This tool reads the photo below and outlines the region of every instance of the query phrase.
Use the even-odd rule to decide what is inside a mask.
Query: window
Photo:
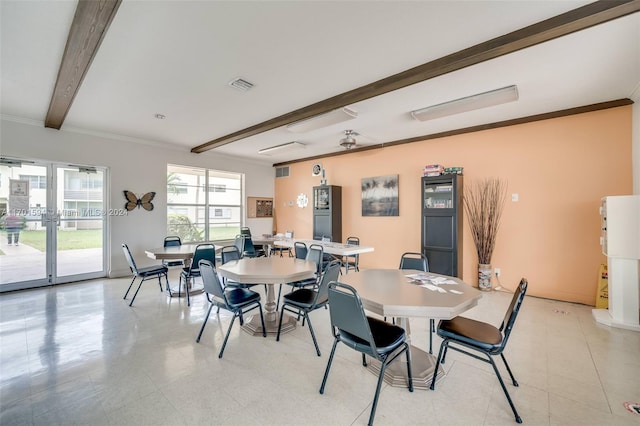
[[[46,176],[30,175],[21,175],[19,176],[20,180],[28,180],[30,189],[46,189]]]
[[[175,235],[180,236],[183,242],[213,241],[233,238],[238,234],[242,225],[242,213],[244,209],[243,195],[244,174],[174,165],[167,165],[167,235]]]

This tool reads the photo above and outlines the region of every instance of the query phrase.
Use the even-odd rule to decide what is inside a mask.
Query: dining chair
[[[450,320],[440,320],[436,334],[443,338],[436,363],[436,368],[442,361],[444,365],[447,350],[451,349],[470,356],[491,365],[498,379],[515,417],[516,423],[523,423],[517,411],[492,356],[500,355],[514,386],[518,387],[519,383],[515,379],[503,353],[513,328],[527,290],[528,282],[525,278],[522,278],[513,296],[500,327],[497,328],[491,324],[463,317],[457,316]],[[431,391],[435,389],[436,374],[434,374],[430,387]]]
[[[161,277],[164,276],[166,281],[166,286],[171,296],[171,291],[168,280],[168,268],[163,265],[156,265],[142,268],[138,268],[127,244],[123,243],[122,246],[124,254],[133,275],[131,282],[123,298],[125,300],[136,278],[140,278],[139,284],[129,305],[131,307],[144,281],[157,277],[161,293],[162,291]]]
[[[428,262],[427,258],[424,254],[415,252],[406,252],[401,255],[399,269],[405,269],[416,270],[424,272],[429,272]],[[433,334],[435,331],[435,323],[434,319],[429,319],[429,353],[433,355]]]
[[[244,235],[244,237],[242,257],[247,257],[251,258],[258,257],[262,257],[266,256],[264,249],[260,248],[260,249],[255,246],[251,237],[251,236]]]
[[[319,285],[316,289],[302,288],[296,290],[283,296],[283,305],[281,310],[276,341],[280,341],[280,334],[284,313],[286,311],[296,314],[299,318],[301,314],[303,317],[302,326],[304,326],[305,320],[308,325],[316,351],[318,356],[322,356],[310,321],[309,313],[318,309],[326,306],[328,302],[328,286],[330,281],[337,281],[341,270],[341,262],[337,261],[333,261],[327,265],[322,274]]]
[[[223,246],[220,251],[221,260],[221,264],[224,264],[230,261],[236,260],[240,260],[242,257],[241,253],[236,245],[229,246]],[[241,283],[234,281],[229,280],[223,277],[223,283],[225,287],[244,288],[249,288],[259,284],[257,283]],[[267,287],[265,283],[265,292]]]
[[[239,234],[235,236],[233,245],[236,246],[241,256],[244,253],[245,249],[244,245],[245,243],[245,239],[243,235]]]
[[[182,245],[181,238],[178,236],[168,236],[164,238],[163,247],[178,247]],[[176,266],[184,267],[184,260],[168,260],[166,259],[162,261],[163,265],[169,267],[167,268],[173,267],[178,267]]]
[[[367,366],[366,355],[381,363],[377,384],[369,419],[367,424],[372,426],[383,379],[387,366],[404,353],[406,353],[408,386],[410,392],[413,392],[413,386],[410,351],[406,333],[403,328],[366,315],[360,298],[356,290],[349,285],[334,281],[329,283],[328,294],[331,327],[334,341],[319,392],[323,395],[329,373],[338,343],[342,342],[348,347],[361,353],[363,366]]]
[[[399,269],[412,269],[427,272],[429,271],[428,262],[427,258],[424,254],[415,252],[406,252],[401,255]]]
[[[316,271],[314,277],[292,282],[286,283],[286,284],[291,286],[293,290],[310,286],[316,286],[320,279],[323,269],[323,256],[324,250],[322,246],[318,244],[311,244],[308,249],[307,254],[305,260],[316,263]]]
[[[185,286],[185,290],[188,306],[190,306],[190,290],[187,286],[190,279],[193,286],[193,279],[200,276],[199,264],[200,260],[209,260],[215,264],[215,245],[208,243],[203,244],[198,244],[195,248],[191,263],[188,267],[184,267],[181,272],[179,278],[178,295],[181,295],[182,282],[184,278]]]
[[[293,257],[293,255],[290,247],[285,247],[272,245],[270,249],[270,255],[279,254],[281,258],[286,250],[287,254],[288,252],[289,257]],[[284,235],[285,239],[292,239],[295,232],[291,231],[286,231]]]
[[[359,272],[359,253],[354,255],[348,255],[342,257],[342,262],[345,269],[345,273],[348,273],[349,269],[353,269],[355,272]],[[352,245],[359,246],[360,242],[359,238],[351,236],[352,237],[347,237],[346,241],[346,245]]]
[[[240,235],[243,235],[251,237],[251,231],[249,227],[241,227],[240,230]]]
[[[222,358],[230,333],[236,318],[240,318],[240,324],[243,325],[243,315],[255,309],[258,309],[262,323],[263,337],[266,337],[266,329],[260,301],[260,294],[252,290],[244,288],[223,288],[215,269],[214,263],[208,260],[201,260],[199,264],[199,268],[203,282],[205,292],[212,297],[209,298],[210,304],[196,340],[199,344],[213,306],[230,311],[233,315],[232,319],[227,331],[221,348],[217,357]]]
[[[294,254],[295,258],[302,259],[306,259],[307,254],[308,250],[307,245],[303,242],[299,241],[295,241],[297,242],[294,242]]]

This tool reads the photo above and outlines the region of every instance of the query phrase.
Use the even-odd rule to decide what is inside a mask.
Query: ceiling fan
[[[344,147],[347,151],[348,150],[352,148],[356,145],[356,141],[355,136],[359,136],[359,133],[356,132],[352,130],[345,130],[344,133],[345,133],[345,137],[340,140],[340,146]]]

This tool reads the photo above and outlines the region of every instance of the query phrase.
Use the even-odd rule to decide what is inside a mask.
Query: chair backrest
[[[245,235],[244,238],[244,249],[242,253],[243,258],[244,257],[256,257],[257,253],[251,237]]]
[[[323,235],[321,238],[321,242],[331,242],[331,238],[332,237],[328,236]]]
[[[234,240],[234,244],[238,249],[239,253],[241,253],[241,255],[244,251],[245,240],[245,236],[239,234],[237,235],[236,235]]]
[[[299,259],[306,259],[308,251],[306,244],[302,242],[297,241],[295,242],[294,243],[294,247],[295,257]]]
[[[249,227],[241,227],[240,230],[240,235],[243,235],[251,237],[251,232]]]
[[[241,254],[237,246],[234,245],[230,246],[223,246],[220,252],[222,265],[232,260],[238,260],[241,258]]]
[[[333,281],[337,281],[341,273],[341,261],[335,260],[327,264],[322,274],[315,298],[314,305],[317,305],[318,303],[322,303],[328,300],[328,293],[329,283]]]
[[[335,333],[339,334],[345,332],[362,340],[362,343],[366,344],[370,347],[364,352],[379,360],[375,344],[365,312],[360,298],[355,289],[348,285],[335,281],[329,282],[328,293],[331,326]]]
[[[204,288],[205,291],[226,304],[227,302],[222,284],[220,281],[214,265],[210,260],[201,260],[198,265]]]
[[[215,266],[215,245],[208,243],[204,243],[196,246],[190,267],[190,272],[197,271],[199,267],[199,262],[202,260],[206,260],[211,261]]]
[[[525,296],[528,285],[528,281],[523,277],[515,291],[500,328],[503,333],[503,338],[501,347],[504,348],[515,323],[516,319]]]
[[[411,252],[405,252],[401,257],[399,269],[409,269],[422,271],[427,272],[429,271],[428,263],[427,259],[425,255],[421,253]]]
[[[360,245],[360,241],[358,237],[347,237],[346,242],[347,245]]]
[[[137,276],[138,272],[137,266],[129,248],[128,248],[127,244],[123,243],[122,246],[125,257],[128,263],[132,273],[136,274]]]
[[[306,260],[316,263],[316,273],[319,278],[322,271],[322,265],[324,250],[322,246],[318,244],[311,244],[308,249]]]
[[[164,245],[162,246],[167,247],[180,246],[182,245],[181,240],[179,236],[166,236],[164,240]]]

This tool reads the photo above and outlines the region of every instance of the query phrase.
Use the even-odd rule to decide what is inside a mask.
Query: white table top
[[[182,245],[180,246],[160,247],[147,250],[145,252],[147,256],[153,259],[163,260],[167,259],[174,260],[186,260],[192,258],[195,250],[196,245]]]
[[[255,283],[278,284],[296,281],[314,277],[316,269],[316,263],[304,260],[286,257],[272,256],[270,257],[246,258],[234,261],[230,261],[218,267],[218,272],[224,277],[237,282],[244,283]]]
[[[420,271],[392,269],[369,269],[340,276],[339,281],[350,285],[356,289],[363,303],[364,308],[376,314],[391,317],[424,317],[436,319],[450,319],[477,305],[478,301],[482,296],[481,292],[455,277],[446,277],[457,282],[456,285],[447,284],[438,286],[446,290],[446,294],[430,290],[412,282],[406,275],[419,272]],[[456,294],[447,291],[451,289],[461,292],[463,294]],[[426,273],[430,275],[441,276],[434,273]]]
[[[312,244],[322,245],[325,253],[341,256],[353,255],[362,253],[373,252],[374,248],[369,246],[355,245],[350,245],[334,242],[322,242],[318,240],[292,239],[283,239],[277,240],[277,239],[273,241],[276,246],[278,246],[293,248],[296,241],[305,243],[308,247]]]

